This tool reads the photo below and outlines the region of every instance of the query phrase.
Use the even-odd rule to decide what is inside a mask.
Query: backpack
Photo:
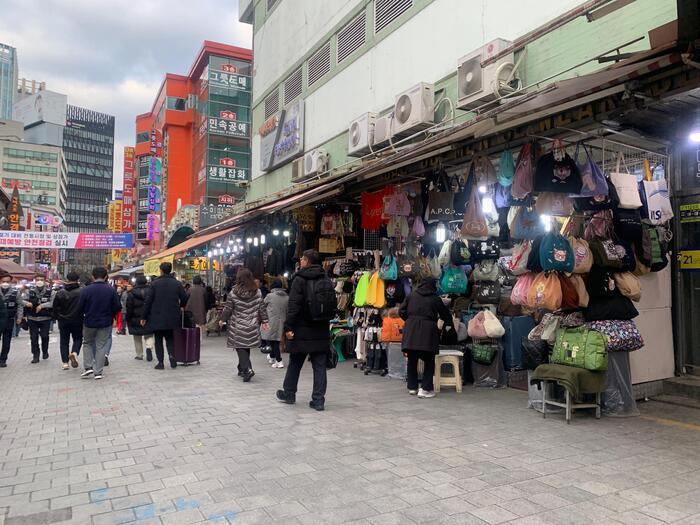
[[[599,332],[581,327],[577,328],[559,329],[557,335],[551,359],[552,363],[567,365],[592,371],[606,371],[608,362],[607,353],[607,336]]]
[[[330,321],[336,316],[337,308],[337,299],[334,285],[328,277],[325,276],[317,279],[310,279],[306,281],[307,289],[307,295],[306,300],[311,319],[314,321]]]
[[[540,263],[544,271],[550,271],[555,270],[570,273],[574,271],[574,253],[567,239],[558,233],[554,232],[550,232],[544,236],[541,242],[539,251],[540,259]]]

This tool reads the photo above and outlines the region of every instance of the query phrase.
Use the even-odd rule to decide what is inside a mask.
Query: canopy
[[[143,265],[127,268],[109,274],[109,278],[113,279],[120,277],[128,278],[132,276],[137,273],[143,273],[144,269]]]
[[[9,273],[13,278],[18,279],[24,279],[29,280],[33,279],[35,274],[33,271],[21,266],[13,261],[8,259],[0,259],[0,270],[3,270]]]

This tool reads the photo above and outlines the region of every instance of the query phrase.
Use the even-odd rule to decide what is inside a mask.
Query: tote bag
[[[579,163],[579,146],[582,143],[578,143],[576,147],[576,151],[574,155],[581,175],[582,185],[581,192],[576,195],[572,195],[572,197],[594,197],[599,196],[603,197],[608,195],[609,191],[607,180],[603,171],[597,163],[593,160],[589,150],[585,144],[582,144],[583,156],[583,161]]]
[[[574,266],[573,273],[584,274],[589,272],[593,263],[593,257],[588,242],[582,238],[570,237],[568,239],[574,254]]]
[[[545,227],[535,209],[524,206],[518,208],[515,213],[515,217],[510,226],[510,230],[511,238],[517,240],[532,240],[545,233]]]
[[[561,141],[557,140],[552,144],[552,151],[542,156],[537,162],[534,180],[534,190],[540,192],[550,192],[570,194],[576,194],[580,193],[582,185],[581,178],[578,167],[574,161],[566,152],[564,145]]]
[[[621,151],[618,156],[615,172],[611,172],[610,177],[612,183],[615,187],[619,200],[619,207],[626,209],[636,209],[642,207],[636,175],[630,174],[624,161],[624,156]],[[625,172],[620,171],[621,164],[625,167]]]
[[[472,169],[477,185],[491,186],[496,183],[497,178],[495,169],[489,158],[483,154],[477,154],[472,161]]]
[[[428,207],[426,211],[426,218],[427,222],[447,221],[453,220],[455,214],[454,207],[454,192],[452,191],[444,173],[441,173],[438,178],[434,189],[428,193]]]
[[[511,293],[511,304],[516,305],[527,306],[527,296],[537,274],[531,273],[526,273],[519,277]]]
[[[510,149],[506,149],[502,152],[499,163],[498,180],[499,185],[505,188],[510,187],[513,181],[515,169],[513,156]]]
[[[645,222],[655,225],[663,224],[673,218],[674,215],[670,200],[667,182],[665,178],[653,180],[652,172],[649,166],[649,162],[646,158],[644,161],[644,179],[641,184],[643,205],[642,217]]]
[[[520,150],[517,161],[511,189],[511,194],[514,199],[523,199],[533,191],[534,165],[533,159],[534,155],[533,146],[531,143],[526,143]]]
[[[562,295],[561,284],[556,273],[552,272],[550,273],[542,273],[538,274],[528,292],[527,299],[527,305],[531,308],[539,308],[552,311],[558,310],[561,306],[562,300]]]
[[[476,186],[472,186],[471,194],[469,199],[460,231],[463,237],[473,239],[487,238],[489,234],[488,230],[488,226],[484,215]]]

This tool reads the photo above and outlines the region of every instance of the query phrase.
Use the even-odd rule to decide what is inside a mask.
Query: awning
[[[109,279],[114,279],[120,277],[129,278],[137,273],[143,273],[144,269],[143,265],[137,266],[123,269],[109,274]]]
[[[194,236],[175,246],[167,249],[157,254],[146,259],[144,265],[150,268],[153,264],[159,265],[165,259],[173,257],[178,254],[197,247],[217,238],[232,232],[236,228],[229,228],[224,230],[213,232],[206,235]]]
[[[9,273],[13,278],[18,279],[24,279],[29,280],[33,279],[35,274],[33,271],[26,268],[18,264],[11,260],[7,259],[0,259],[0,270],[3,270]]]

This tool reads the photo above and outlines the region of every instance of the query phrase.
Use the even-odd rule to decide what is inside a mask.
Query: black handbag
[[[480,304],[498,304],[501,296],[501,287],[498,282],[480,281],[474,286],[474,299]]]
[[[537,163],[534,180],[534,190],[538,192],[548,192],[572,194],[580,194],[582,186],[582,180],[578,167],[572,158],[567,154],[560,160],[555,159],[553,151],[540,157]]]
[[[532,243],[527,262],[526,267],[530,272],[539,273],[543,271],[540,258],[540,247],[543,237],[544,236],[539,236],[531,242]]]
[[[328,369],[333,369],[337,367],[338,361],[338,355],[335,346],[331,343],[327,352],[326,367]]]
[[[469,240],[469,250],[472,260],[477,261],[487,259],[498,259],[500,256],[500,248],[497,240],[493,239],[486,240]]]
[[[573,200],[575,210],[580,212],[585,211],[599,211],[616,208],[619,204],[619,197],[615,188],[611,181],[608,178],[608,195],[606,196],[585,197],[575,198]]]
[[[526,337],[523,337],[521,346],[522,350],[522,366],[528,370],[534,370],[540,365],[549,363],[549,355],[550,351],[549,346],[546,340],[530,340]]]
[[[612,298],[595,298],[591,297],[588,307],[584,310],[584,315],[587,322],[607,320],[630,320],[638,316],[639,313],[629,298],[625,297],[618,290]]]

